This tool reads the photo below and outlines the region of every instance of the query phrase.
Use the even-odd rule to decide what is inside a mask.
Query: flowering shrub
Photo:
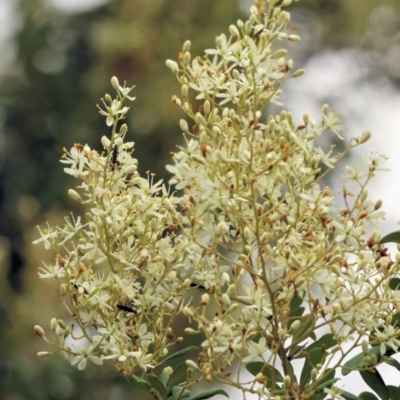
[[[167,169],[172,174],[169,187],[149,173],[145,178],[138,174],[133,142],[126,141],[127,125],[123,124],[132,87],[121,86],[115,76],[111,80],[116,96],[105,95],[100,110],[112,135],[101,138],[101,152],[77,143],[63,156],[64,171],[80,181],[76,190],[70,189],[69,196],[88,207],[85,216],[67,218],[63,228],[46,227],[37,241],[56,252],[55,261],[41,268],[38,276],[59,281],[62,301],[75,323],[70,324],[55,318],[50,321],[53,340],[37,325],[34,331],[55,349],[50,354],[62,350],[77,368],[85,369],[88,359],[98,365],[109,359],[133,385],[149,391],[157,399],[179,399],[191,396],[188,388],[203,379],[224,384],[265,399],[288,399],[359,398],[334,387],[338,368],[345,375],[356,369],[375,392],[385,400],[399,389],[386,386],[375,367],[384,362],[399,369],[400,364],[390,357],[400,347],[397,306],[400,262],[399,254],[393,259],[380,242],[379,220],[384,217],[380,201],[371,201],[366,186],[385,160],[379,154],[346,170],[346,187],[342,188],[345,206],[337,211],[334,195],[323,179],[350,149],[369,140],[369,131],[351,140],[343,153],[317,147],[316,140],[322,135],[341,134],[345,129],[325,104],[318,122],[307,114],[297,123],[288,111],[266,117],[265,110],[272,103],[279,104],[283,83],[304,74],[304,70],[293,71],[293,63],[278,44],[300,40],[285,8],[292,0],[255,1],[248,20],[229,27],[229,36],[219,35],[215,49],[206,50],[204,57],[191,58],[189,41],[185,42],[178,63],[168,59],[167,64],[181,84],[181,94],[172,100],[189,117],[180,121],[186,145],[178,149]],[[184,338],[177,335],[176,318],[187,323],[184,335],[200,335],[200,347],[179,347]],[[198,353],[173,371],[168,361],[195,349]],[[198,399],[226,393],[221,388],[193,397]],[[294,370],[293,360],[303,360],[301,371]],[[242,381],[243,366],[254,378]],[[361,352],[349,360],[348,353],[361,346]],[[201,301],[193,300],[195,292],[201,292]]]

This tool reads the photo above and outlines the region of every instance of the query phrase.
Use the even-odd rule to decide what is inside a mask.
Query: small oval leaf
[[[360,393],[359,397],[363,400],[379,400],[373,393],[369,392],[363,392],[361,393]]]
[[[149,384],[150,382],[151,387],[155,389],[159,394],[162,398],[163,400],[167,400],[168,399],[168,395],[165,387],[162,383],[156,376],[152,375],[148,375],[147,377]]]
[[[389,392],[386,385],[377,369],[374,368],[369,370],[359,371],[360,375],[368,386],[376,393],[377,393],[381,400],[389,400]]]
[[[190,397],[190,391],[179,386],[174,386],[172,389],[172,395],[169,400],[174,400],[181,399],[185,398]],[[182,392],[183,389],[183,394]]]
[[[215,390],[204,392],[193,397],[191,400],[202,400],[207,399],[219,394],[225,396],[229,398],[229,396],[224,390],[220,389],[219,390]]]
[[[343,367],[341,372],[344,376],[357,369],[363,366],[365,357],[364,353],[360,353],[345,363]],[[381,359],[380,348],[379,346],[377,347],[373,347],[369,349],[368,354],[369,356],[374,355],[375,355],[379,363]]]
[[[246,369],[254,376],[261,372],[267,379],[266,384],[267,388],[275,390],[277,387],[277,383],[283,382],[284,379],[281,373],[277,369],[270,365],[266,363],[262,362],[251,362],[246,365]]]
[[[175,386],[186,381],[187,377],[187,371],[188,367],[187,367],[186,363],[184,363],[177,367],[171,375],[168,381],[167,386],[167,391],[169,391]]]
[[[394,278],[390,279],[389,283],[389,287],[393,290],[400,290],[400,279],[398,278]]]
[[[386,235],[380,240],[379,245],[392,242],[393,243],[400,243],[400,231],[395,231]]]
[[[340,394],[344,399],[349,400],[361,400],[360,397],[356,396],[349,392],[345,391],[341,391]]]
[[[132,386],[143,390],[149,390],[151,386],[150,386],[149,382],[135,375],[132,375],[129,379]]]
[[[396,359],[389,357],[388,358],[384,358],[384,362],[400,371],[400,364]]]
[[[161,361],[161,364],[165,362],[178,357],[192,350],[194,350],[198,348],[194,346],[190,346],[177,352],[172,354]]]
[[[389,393],[390,399],[399,399],[400,397],[400,388],[398,387],[393,386],[389,385],[390,386],[387,386]]]

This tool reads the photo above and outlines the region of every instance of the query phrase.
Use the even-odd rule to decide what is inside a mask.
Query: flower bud
[[[191,56],[189,52],[186,52],[183,57],[182,61],[183,65],[187,66],[190,62],[191,58]]]
[[[206,100],[204,103],[204,112],[207,116],[210,113],[211,105],[209,100]]]
[[[207,122],[203,116],[203,115],[198,112],[197,112],[194,119],[196,123],[201,125],[203,126],[207,126]]]
[[[224,35],[222,35],[217,37],[216,37],[215,41],[218,48],[222,48],[224,43],[224,38],[223,40]]]
[[[364,354],[364,355],[368,355],[369,345],[367,340],[365,338],[362,342],[362,350]]]
[[[289,41],[294,42],[299,42],[301,40],[300,36],[296,35],[290,35],[287,37]]]
[[[41,351],[37,353],[37,356],[40,357],[45,357],[50,355],[50,353],[45,351]]]
[[[382,204],[382,200],[379,199],[375,204],[374,206],[374,210],[379,210],[381,208]]]
[[[240,33],[236,26],[234,25],[230,25],[229,27],[229,31],[231,35],[231,36],[235,37],[240,38]]]
[[[166,210],[173,212],[175,212],[175,209],[170,200],[168,199],[169,198],[165,199],[163,203]]]
[[[61,284],[60,287],[60,294],[61,296],[65,296],[66,292],[67,292],[67,288],[66,284]]]
[[[123,124],[120,128],[120,130],[119,135],[123,135],[127,132],[128,128],[127,124]]]
[[[111,83],[114,89],[117,91],[119,90],[119,82],[117,77],[113,76],[111,79]]]
[[[225,306],[229,307],[231,303],[231,301],[229,297],[226,293],[223,293],[222,296],[222,301]]]
[[[370,139],[372,134],[371,133],[368,129],[367,131],[363,132],[360,138],[359,142],[360,144],[365,143]]]
[[[198,370],[199,368],[198,366],[194,361],[190,360],[185,360],[186,365],[190,368],[195,369],[193,370]]]
[[[63,329],[66,329],[66,326],[63,320],[59,319],[57,320],[58,326],[59,326]]]
[[[188,91],[189,89],[187,85],[185,83],[183,86],[182,84],[181,91],[182,97],[184,97],[184,98],[188,96]]]
[[[217,224],[216,229],[216,233],[218,236],[222,236],[228,234],[229,232],[229,227],[225,221],[221,221]]]
[[[72,199],[76,201],[81,201],[81,197],[80,196],[75,190],[71,189],[69,189],[68,192],[68,194],[71,198]]]
[[[187,306],[183,308],[182,312],[185,316],[190,317],[194,317],[194,314],[191,308]]]
[[[106,136],[102,136],[101,141],[102,144],[104,149],[109,149],[111,144],[111,140],[107,137]]]
[[[238,303],[234,303],[230,305],[227,312],[229,314],[235,311],[239,308],[239,304]]]
[[[285,49],[281,49],[273,53],[270,57],[273,59],[278,59],[283,57],[287,54],[287,50]]]
[[[201,331],[197,331],[189,327],[187,327],[186,329],[185,327],[185,331],[184,329],[185,333],[186,333],[190,335],[195,335],[199,333]]]
[[[189,129],[187,121],[183,119],[180,119],[179,123],[180,127],[181,128],[183,132],[187,133]]]
[[[203,295],[202,293],[200,305],[206,305],[210,302],[209,301],[210,298],[208,293],[204,293]]]
[[[223,283],[229,284],[230,282],[230,277],[228,273],[227,272],[223,272],[221,276],[222,278]]]
[[[129,175],[137,171],[137,165],[130,165],[130,166],[122,168],[121,171],[121,172],[124,176]]]
[[[105,94],[105,97],[104,97],[107,102],[110,103],[112,102],[112,98],[109,94]]]
[[[287,59],[286,66],[290,71],[293,67],[294,63],[292,59],[289,59],[288,61]]]
[[[168,366],[163,369],[163,374],[164,372],[167,376],[171,376],[173,372],[173,371],[172,367]]]
[[[185,41],[183,45],[182,52],[185,53],[189,51],[191,46],[191,42],[192,41],[188,40],[186,41]]]
[[[228,288],[226,293],[230,296],[232,296],[236,294],[236,286],[235,284],[231,284]]]
[[[311,380],[314,381],[316,380],[318,374],[318,370],[315,368],[313,368],[311,372]]]
[[[50,324],[51,329],[54,333],[58,324],[58,322],[56,318],[52,318]]]
[[[166,66],[171,69],[171,70],[173,73],[177,73],[179,71],[178,64],[174,61],[169,59],[167,60],[166,61]]]
[[[35,334],[42,338],[46,337],[45,336],[45,333],[43,329],[43,328],[38,325],[36,325],[35,324],[34,329]]]
[[[300,69],[296,71],[292,74],[293,79],[294,78],[296,78],[301,76],[304,75],[305,71],[304,69]]]
[[[291,324],[290,328],[293,332],[294,331],[299,327],[301,323],[300,320],[296,320]]]

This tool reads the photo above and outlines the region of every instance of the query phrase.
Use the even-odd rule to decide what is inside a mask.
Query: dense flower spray
[[[318,121],[306,114],[300,122],[294,121],[291,113],[284,110],[278,115],[265,115],[266,108],[272,103],[279,104],[283,83],[304,74],[304,70],[293,70],[293,62],[279,45],[300,40],[285,8],[292,0],[256,1],[248,20],[229,26],[229,34],[217,36],[215,49],[206,50],[204,57],[191,58],[189,41],[185,42],[178,63],[168,59],[167,64],[181,84],[181,96],[173,96],[173,102],[189,117],[180,121],[186,145],[173,154],[173,163],[166,168],[173,174],[168,187],[150,173],[144,178],[137,172],[137,160],[132,157],[134,143],[126,140],[128,127],[122,123],[129,109],[126,105],[132,88],[121,86],[116,77],[110,80],[117,96],[106,95],[99,109],[111,131],[111,136],[101,138],[101,152],[77,143],[62,158],[66,172],[79,180],[78,188],[69,190],[70,197],[88,207],[85,216],[67,218],[64,227],[41,230],[39,241],[56,252],[56,260],[40,269],[39,277],[59,280],[62,301],[75,323],[69,326],[63,320],[51,319],[52,339],[37,325],[35,332],[58,351],[63,351],[79,369],[86,368],[87,359],[99,365],[108,359],[136,386],[149,391],[157,399],[189,397],[188,388],[202,379],[223,383],[265,399],[348,398],[334,387],[336,370],[341,366],[343,375],[357,368],[365,380],[378,363],[386,361],[400,346],[397,307],[398,292],[395,277],[399,271],[399,254],[393,258],[380,244],[379,220],[384,216],[380,201],[370,201],[366,185],[381,167],[384,157],[379,155],[346,169],[346,185],[343,190],[345,208],[336,210],[334,195],[323,179],[351,148],[368,141],[370,132],[352,138],[343,153],[317,147],[316,140],[322,135],[341,134],[345,129],[326,104]],[[175,335],[174,322],[178,316],[187,320],[186,335],[201,335],[197,358],[188,360],[174,371],[167,364],[171,358],[184,355],[188,348],[169,354],[185,338]],[[254,379],[243,383],[240,372],[245,366]],[[296,358],[305,361],[298,375],[291,364]],[[363,352],[348,362],[348,353],[359,346]],[[203,292],[200,301],[193,301],[194,290]],[[216,389],[211,395],[225,392]]]

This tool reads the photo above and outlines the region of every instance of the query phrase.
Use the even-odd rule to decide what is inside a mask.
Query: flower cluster
[[[129,109],[124,105],[132,88],[121,86],[115,76],[111,82],[116,92],[116,98],[106,95],[100,112],[112,130],[110,138],[103,137],[101,153],[76,143],[64,156],[65,172],[80,180],[78,189],[69,191],[70,196],[87,207],[86,218],[68,217],[64,227],[39,231],[46,249],[54,248],[58,256],[53,264],[44,266],[39,274],[41,278],[54,278],[60,282],[63,302],[78,326],[67,326],[63,320],[52,319],[51,328],[58,340],[50,341],[39,326],[35,332],[71,357],[71,362],[83,370],[88,359],[98,364],[111,359],[120,372],[130,378],[141,371],[142,377],[162,363],[170,348],[183,340],[175,334],[174,320],[181,314],[188,318],[187,334],[203,334],[198,362],[186,361],[190,372],[184,388],[201,378],[215,379],[264,398],[309,398],[331,375],[331,371],[343,364],[347,353],[340,345],[353,336],[352,348],[359,346],[361,338],[371,334],[371,346],[379,345],[382,357],[389,347],[394,351],[398,350],[395,292],[389,282],[400,270],[399,255],[393,260],[387,250],[380,246],[379,220],[383,218],[380,201],[370,201],[366,185],[381,167],[384,157],[377,155],[353,168],[347,167],[348,188],[343,189],[344,207],[337,211],[335,196],[323,179],[351,148],[368,141],[370,133],[352,139],[343,153],[336,153],[333,146],[325,150],[315,143],[321,135],[339,134],[346,129],[339,122],[337,114],[324,105],[319,122],[307,115],[298,123],[289,112],[266,116],[265,108],[272,103],[279,104],[283,83],[304,74],[303,70],[293,71],[293,61],[286,58],[286,50],[277,48],[281,41],[299,41],[285,8],[291,0],[270,0],[266,11],[264,1],[256,0],[248,20],[229,27],[229,35],[217,36],[215,49],[206,50],[204,58],[191,58],[189,40],[184,44],[179,63],[168,59],[167,64],[181,84],[181,97],[173,96],[173,102],[194,122],[180,121],[186,145],[173,154],[173,163],[167,166],[175,193],[150,174],[144,179],[137,171],[137,160],[132,157],[134,143],[125,141],[127,126],[121,123]],[[315,334],[320,328],[329,333],[315,362],[300,383],[291,365],[293,358],[310,358],[307,338],[319,343]],[[244,364],[255,377],[249,386],[243,384],[231,375],[233,362],[239,370]],[[84,339],[88,344],[68,348],[66,338]],[[193,301],[194,291],[202,291],[200,302]],[[326,394],[338,392],[323,385]]]

